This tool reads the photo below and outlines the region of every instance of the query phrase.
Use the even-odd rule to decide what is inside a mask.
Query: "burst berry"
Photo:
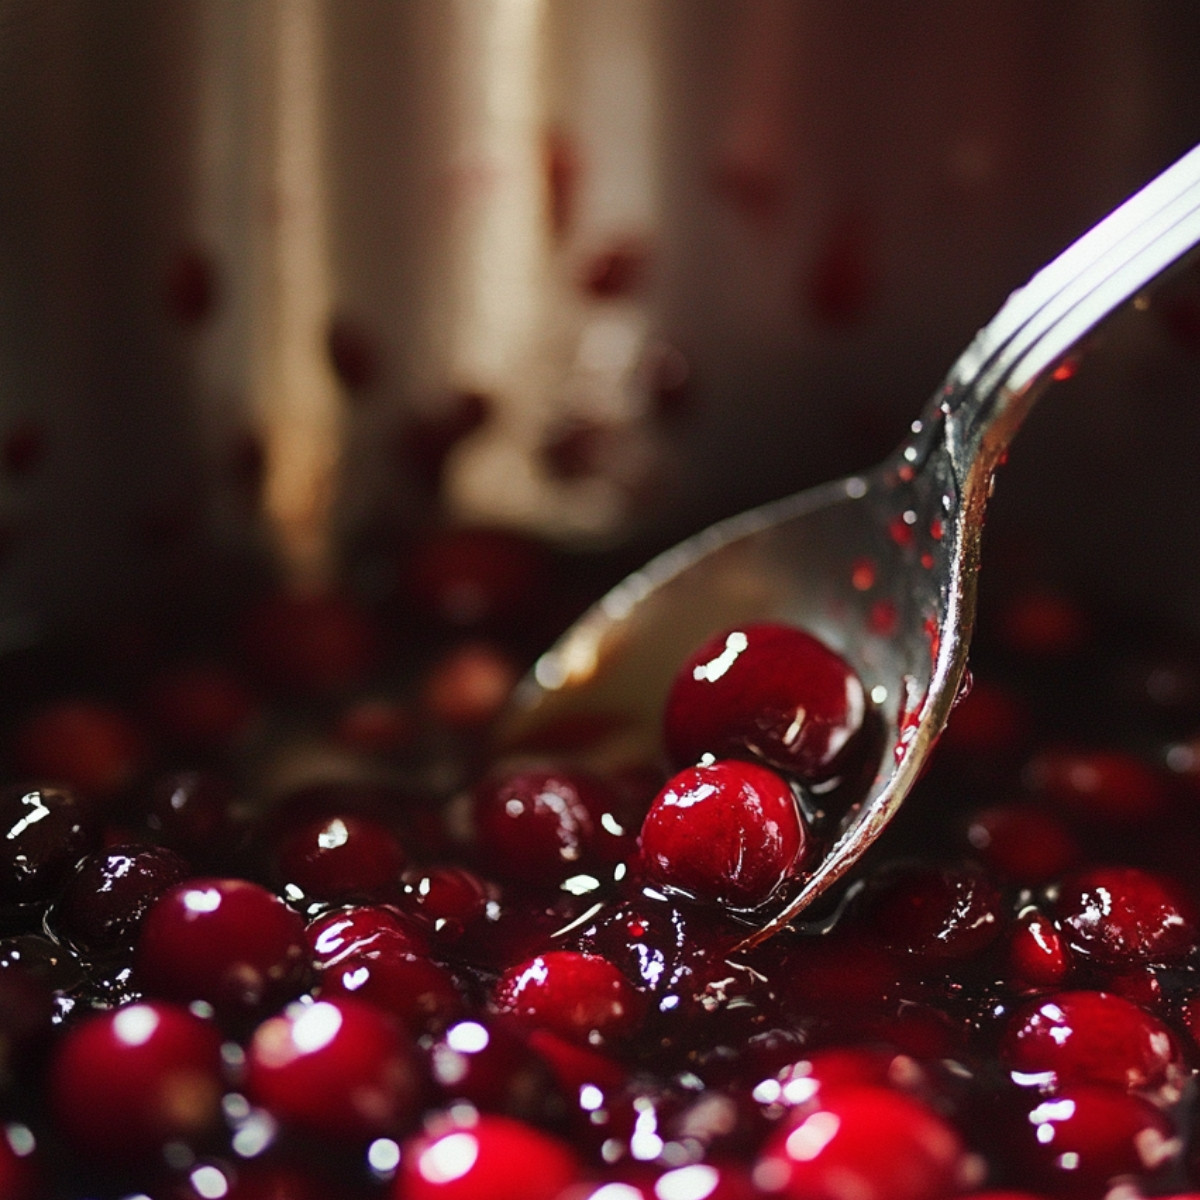
[[[807,632],[778,624],[753,624],[722,633],[706,642],[687,660],[673,682],[667,699],[664,720],[664,742],[672,761],[681,766],[696,762],[704,755],[739,756],[752,755],[812,783],[840,775],[851,759],[866,717],[866,698],[859,677],[843,658]]]
[[[657,795],[643,824],[640,838],[642,857],[649,875],[662,885],[707,902],[738,909],[752,909],[766,902],[797,869],[806,848],[806,830],[790,785],[773,771],[749,762],[724,760],[687,769],[674,776]]]

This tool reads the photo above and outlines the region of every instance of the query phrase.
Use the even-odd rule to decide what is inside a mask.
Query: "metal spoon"
[[[963,682],[974,619],[983,517],[996,467],[1035,400],[1050,383],[1073,373],[1076,348],[1103,320],[1200,244],[1200,151],[1198,146],[1099,223],[1017,291],[964,351],[898,450],[874,470],[813,489],[720,522],[654,559],[601,599],[541,658],[517,690],[499,728],[500,747],[514,750],[574,741],[583,760],[607,767],[656,756],[663,699],[679,663],[707,636],[740,623],[767,618],[805,627],[837,649],[857,668],[887,730],[876,773],[861,802],[845,816],[825,859],[746,941],[758,943],[784,927],[853,866],[898,810],[942,731]]]

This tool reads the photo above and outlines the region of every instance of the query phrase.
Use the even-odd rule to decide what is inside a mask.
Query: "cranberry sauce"
[[[404,549],[382,598],[262,596],[190,633],[148,627],[118,631],[92,651],[6,664],[0,836],[0,1198],[16,1200],[916,1200],[1200,1195],[1196,1074],[1200,1060],[1200,657],[1178,641],[1111,634],[1108,617],[1036,582],[985,600],[972,689],[959,704],[928,773],[852,879],[795,928],[750,951],[739,947],[748,927],[803,881],[859,784],[875,718],[850,666],[804,631],[763,624],[717,632],[682,665],[664,712],[662,759],[602,777],[562,760],[490,761],[487,726],[521,669],[572,613],[567,565],[540,546],[478,528]]]

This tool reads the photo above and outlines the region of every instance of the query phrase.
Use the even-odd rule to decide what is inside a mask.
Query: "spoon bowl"
[[[1014,293],[960,356],[902,444],[886,461],[870,471],[809,490],[722,521],[657,557],[602,598],[543,655],[517,690],[497,729],[501,751],[567,751],[589,765],[608,769],[658,757],[663,703],[675,673],[687,655],[714,632],[766,619],[803,627],[835,649],[858,671],[884,730],[876,763],[866,790],[841,820],[821,861],[746,940],[757,943],[795,921],[808,905],[847,873],[890,821],[920,774],[963,686],[974,619],[983,521],[997,466],[1035,400],[1055,381],[1073,375],[1081,345],[1106,318],[1192,254],[1200,241],[1200,153],[1198,146],[1105,218]]]

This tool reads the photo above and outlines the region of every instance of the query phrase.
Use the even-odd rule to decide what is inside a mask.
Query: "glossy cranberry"
[[[343,900],[354,897],[380,896],[398,887],[406,856],[398,836],[385,824],[367,817],[346,813],[305,821],[288,830],[275,849],[275,867],[280,880],[297,888],[307,897],[320,900]]]
[[[979,680],[973,682],[968,692],[956,704],[938,746],[938,757],[952,756],[956,767],[970,764],[971,759],[984,759],[993,770],[997,760],[1016,755],[1029,739],[1033,720],[1027,701],[1010,689],[992,682]]]
[[[282,593],[265,597],[249,609],[242,619],[241,642],[249,661],[276,687],[299,690],[302,694],[318,694],[342,691],[363,682],[378,657],[379,633],[364,611],[347,597],[336,593]]]
[[[866,918],[872,930],[890,950],[920,958],[953,959],[975,955],[990,945],[1005,927],[1004,909],[999,891],[986,875],[970,867],[941,867],[923,863],[898,866],[880,873],[870,884],[866,902]]]
[[[265,887],[240,879],[204,877],[178,884],[159,897],[145,917],[136,950],[136,976],[147,993],[182,1002],[205,1001],[223,1018],[235,1019],[272,1010],[298,994],[303,984],[306,961],[303,920]]]
[[[413,1048],[391,1017],[378,1008],[347,997],[336,997],[309,1004],[296,1004],[258,1026],[246,1050],[246,1087],[249,1098],[283,1123],[326,1137],[358,1140],[397,1130],[412,1114],[418,1093]]]
[[[498,877],[508,882],[555,886],[570,875],[611,866],[633,848],[633,839],[620,818],[621,798],[606,781],[578,769],[531,768],[489,776],[475,788],[471,802],[478,850]]]
[[[216,1126],[222,1089],[221,1038],[214,1026],[181,1007],[147,1000],[93,1016],[66,1032],[49,1067],[49,1102],[54,1119],[73,1151],[88,1158],[127,1161],[157,1154],[167,1142],[193,1142]]]
[[[56,933],[74,946],[88,953],[101,954],[132,949],[146,913],[155,900],[170,887],[182,881],[191,873],[187,861],[169,848],[141,844],[129,844],[95,852],[84,859],[67,882],[53,912],[53,923]]]
[[[1193,905],[1174,881],[1168,877],[1134,867],[1096,867],[1075,874],[1062,883],[1056,904],[1056,917],[1071,947],[1094,961],[1111,966],[1125,966],[1148,961],[1174,961],[1187,955],[1196,946],[1197,928]]]
[[[248,733],[259,714],[258,701],[245,681],[232,669],[220,664],[204,662],[177,666],[158,675],[147,688],[145,703],[148,718],[162,735],[173,743],[192,749],[222,749],[231,747]]]
[[[631,984],[609,960],[598,955],[556,949],[512,967],[503,974],[493,990],[492,1005],[497,1012],[512,1017],[527,1027],[548,1029],[568,1038],[593,1042],[625,1039],[632,1035],[641,1019],[643,1004]]]
[[[489,908],[496,905],[498,894],[493,886],[473,872],[461,867],[447,866],[410,871],[404,877],[406,899],[439,941],[454,942],[468,933],[477,931],[488,922]]]
[[[812,783],[838,776],[851,760],[866,718],[866,698],[857,674],[839,655],[804,630],[776,624],[754,624],[715,635],[690,656],[676,676],[668,695],[664,716],[664,742],[671,760],[681,767],[697,762],[704,754],[743,756],[750,754]]]
[[[391,906],[383,905],[352,905],[324,912],[311,920],[306,927],[305,935],[310,961],[320,970],[336,965],[349,957],[383,948],[426,957],[429,951],[429,940],[413,921]]]
[[[826,1090],[768,1139],[753,1175],[762,1190],[796,1200],[842,1200],[851,1195],[883,1200],[933,1200],[950,1195],[972,1181],[972,1165],[957,1131],[930,1108],[907,1096],[881,1087],[851,1086]]]
[[[1010,980],[1019,989],[1037,989],[1059,987],[1065,982],[1071,970],[1072,956],[1061,933],[1050,919],[1036,908],[1020,915],[1008,933],[1006,961]]]
[[[468,642],[454,647],[431,665],[421,684],[421,699],[423,707],[435,720],[454,729],[470,729],[484,726],[496,716],[519,679],[521,672],[513,657],[492,643]]]
[[[1013,1149],[1013,1159],[1022,1179],[1050,1188],[1055,1194],[1088,1197],[1106,1194],[1107,1185],[1123,1176],[1154,1177],[1176,1154],[1175,1131],[1167,1115],[1143,1097],[1108,1086],[1078,1084],[1033,1104],[1018,1127],[1017,1144]]]
[[[1131,1090],[1148,1090],[1178,1086],[1183,1076],[1183,1058],[1174,1034],[1162,1022],[1138,1006],[1118,996],[1096,991],[1059,992],[1033,1000],[1010,1017],[1000,1047],[1000,1057],[1013,1073],[1058,1089],[1076,1083],[1109,1084]]]
[[[1062,810],[1089,821],[1134,825],[1154,820],[1165,813],[1170,802],[1164,778],[1147,763],[1130,754],[1114,750],[1076,750],[1057,748],[1044,751],[1032,760],[1026,770],[1026,778],[1038,797]]]
[[[392,1014],[414,1035],[441,1028],[463,1012],[464,1000],[449,971],[423,956],[399,949],[394,941],[348,954],[322,971],[318,992],[321,997],[351,996],[379,1007]]]
[[[545,549],[532,540],[515,533],[483,527],[464,527],[434,534],[414,548],[406,567],[411,595],[423,612],[450,626],[460,628],[495,627],[500,624],[524,621],[544,608],[549,598],[545,592],[550,569]]]
[[[238,840],[237,822],[234,813],[237,796],[232,783],[224,776],[207,770],[185,770],[161,774],[153,779],[148,794],[145,819],[148,829],[161,841],[197,863],[210,863],[221,857],[228,857]]]
[[[1054,814],[1032,806],[1008,804],[983,810],[972,817],[967,830],[967,841],[988,871],[1007,880],[1028,886],[1044,884],[1060,877],[1080,860],[1080,851],[1076,838],[1063,820]]]
[[[26,777],[72,787],[86,797],[107,799],[125,788],[142,768],[146,748],[142,733],[126,714],[109,704],[85,699],[69,699],[50,702],[28,716],[13,734],[12,753],[15,769]]]
[[[471,1123],[455,1123],[405,1144],[391,1200],[555,1200],[580,1172],[575,1156],[567,1145],[528,1124],[499,1115],[483,1114]]]
[[[768,901],[786,881],[797,874],[807,846],[807,831],[791,787],[778,773],[756,764],[737,760],[722,760],[685,769],[670,779],[653,802],[640,831],[641,854],[649,876],[663,886],[706,902],[737,909],[752,909]]]
[[[17,903],[49,899],[56,893],[77,862],[93,844],[93,836],[75,794],[63,788],[10,786],[0,792],[0,899]]]

